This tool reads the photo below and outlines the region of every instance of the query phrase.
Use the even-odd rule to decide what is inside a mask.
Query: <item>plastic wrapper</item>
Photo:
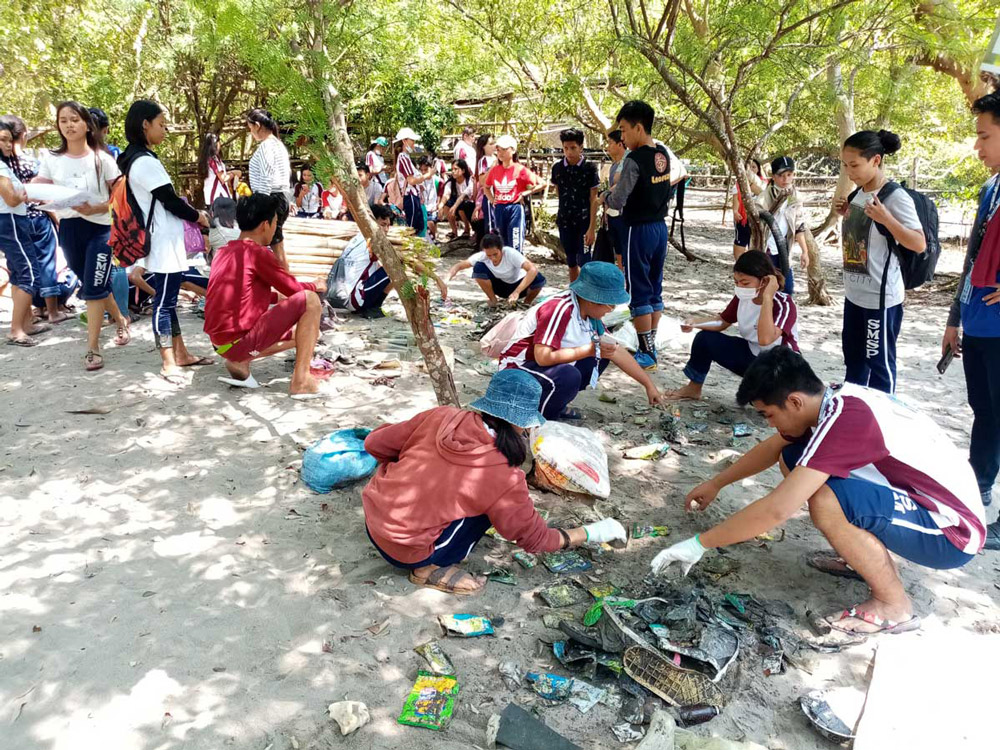
[[[583,572],[592,568],[592,563],[582,558],[578,552],[570,550],[544,554],[542,558],[543,563],[550,572],[558,574]]]
[[[450,659],[435,640],[415,647],[414,651],[425,659],[430,667],[431,671],[435,674],[449,676],[455,675],[455,669]]]
[[[550,420],[540,427],[532,429],[531,449],[536,463],[536,472],[540,472],[549,483],[555,487],[571,492],[606,498],[610,495],[610,483],[607,455],[598,435],[585,428],[572,426]]]
[[[404,704],[402,712],[397,721],[401,724],[426,728],[434,730],[444,730],[452,719],[456,697],[459,693],[459,683],[454,677],[438,675],[421,670]]]
[[[464,637],[475,637],[494,634],[493,624],[489,618],[468,614],[457,614],[453,615],[439,615],[437,619],[448,635]]]
[[[539,673],[529,672],[525,676],[536,693],[547,701],[563,701],[569,698],[573,683],[573,679],[549,673]]]

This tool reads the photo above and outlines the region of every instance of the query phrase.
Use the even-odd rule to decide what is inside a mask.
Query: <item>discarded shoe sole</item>
[[[838,744],[843,744],[854,738],[850,728],[835,714],[822,691],[814,690],[800,698],[800,705],[803,712],[817,732],[827,739]]]
[[[721,707],[725,704],[725,697],[721,690],[703,674],[678,667],[651,651],[640,647],[630,647],[624,652],[623,665],[625,672],[637,682],[673,706],[685,706],[697,704],[703,704]]]

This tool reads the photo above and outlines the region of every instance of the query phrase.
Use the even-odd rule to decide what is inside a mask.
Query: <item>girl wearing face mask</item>
[[[416,236],[425,236],[426,230],[422,199],[422,184],[434,175],[426,175],[416,169],[410,155],[421,137],[410,128],[402,128],[396,135],[394,142],[396,156],[395,163],[397,184],[403,196],[403,209],[407,226],[412,227]]]
[[[691,356],[683,371],[690,383],[680,389],[665,395],[667,400],[697,400],[701,398],[703,386],[712,364],[716,363],[741,377],[760,352],[784,345],[798,352],[797,308],[790,295],[778,291],[785,281],[766,254],[760,251],[746,251],[737,259],[733,269],[735,295],[722,313],[716,317],[686,320],[681,327],[683,332],[699,329],[692,345]],[[729,336],[721,333],[736,324],[738,336]]]

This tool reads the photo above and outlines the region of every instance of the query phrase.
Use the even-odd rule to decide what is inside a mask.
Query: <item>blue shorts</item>
[[[487,515],[482,515],[455,520],[445,528],[436,540],[432,554],[423,560],[413,563],[404,563],[394,559],[379,548],[366,527],[368,538],[386,561],[395,567],[410,570],[431,565],[442,567],[459,564],[466,559],[492,524]]]
[[[103,300],[111,294],[111,251],[108,245],[110,226],[95,223],[83,218],[70,218],[61,220],[58,233],[59,241],[68,265],[82,282],[82,290],[77,294],[81,300]]]
[[[622,257],[627,290],[631,298],[629,304],[633,317],[663,310],[662,293],[663,271],[669,237],[668,228],[663,220],[627,226],[624,232],[626,241]]]
[[[520,282],[514,283],[504,281],[495,277],[492,272],[487,263],[480,261],[473,266],[471,278],[490,281],[495,295],[506,298],[515,291]],[[528,292],[528,290],[541,289],[547,281],[541,273],[538,273],[531,283],[519,296],[524,297]]]
[[[742,222],[736,221],[734,227],[734,246],[745,248],[748,248],[751,240],[751,232],[749,222]]]
[[[590,223],[558,227],[559,238],[566,255],[566,266],[571,267],[581,267],[591,260],[591,254],[585,244],[585,235]]]
[[[834,492],[847,519],[851,524],[869,532],[882,542],[888,550],[912,562],[934,569],[949,569],[961,567],[972,560],[974,556],[961,551],[946,538],[927,509],[916,503],[907,493],[861,479],[830,477],[826,484]],[[795,466],[805,449],[805,444],[791,444],[782,451],[782,459],[789,470]]]
[[[28,217],[8,213],[0,214],[0,249],[5,257],[11,284],[33,296],[39,289],[40,278],[38,262],[31,236],[31,226]]]
[[[352,302],[355,306],[355,311],[359,312],[363,310],[380,309],[388,294],[388,288],[391,282],[384,268],[380,267],[366,280],[359,281],[351,296]]]

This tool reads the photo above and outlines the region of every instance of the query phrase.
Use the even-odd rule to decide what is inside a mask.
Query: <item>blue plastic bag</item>
[[[304,455],[301,473],[304,482],[313,490],[319,493],[326,493],[337,487],[343,486],[364,478],[373,473],[377,465],[376,459],[364,450],[364,439],[371,431],[362,427],[335,431],[320,440],[307,449]]]

